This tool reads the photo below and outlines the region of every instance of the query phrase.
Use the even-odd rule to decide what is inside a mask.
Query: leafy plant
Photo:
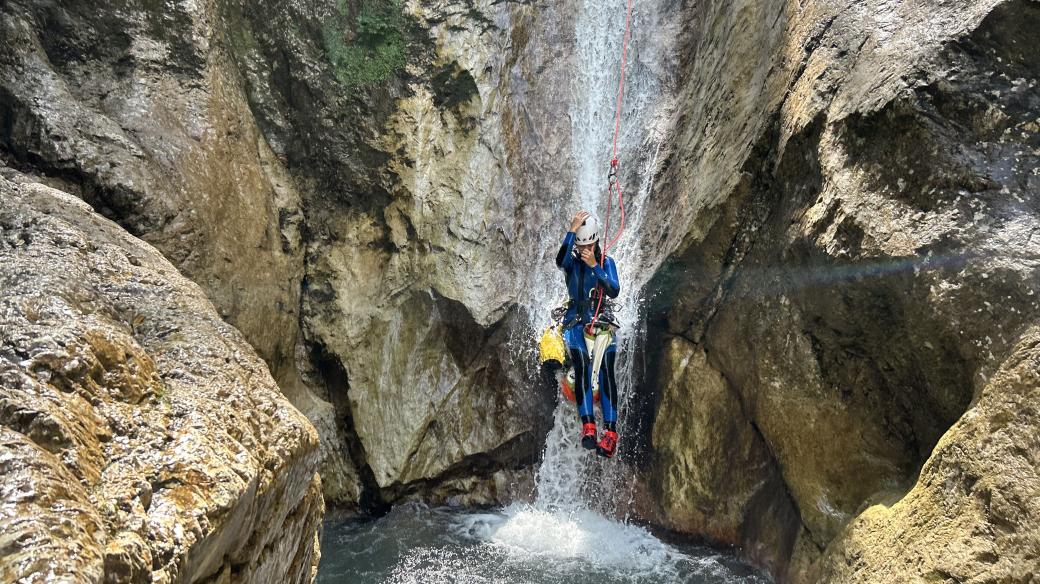
[[[345,0],[338,0],[333,19],[323,26],[323,40],[326,53],[334,69],[337,79],[345,85],[353,87],[374,84],[385,80],[405,66],[407,58],[406,28],[407,21],[403,11],[403,0],[364,0],[355,18],[350,18],[350,12]]]

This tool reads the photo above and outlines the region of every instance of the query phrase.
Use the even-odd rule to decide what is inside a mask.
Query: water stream
[[[563,401],[557,408],[537,475],[533,501],[485,511],[402,506],[376,521],[328,522],[324,534],[319,582],[396,583],[602,583],[694,583],[769,582],[762,575],[728,555],[700,547],[669,545],[629,519],[634,490],[630,451],[609,462],[577,446],[579,426],[573,405]],[[644,430],[628,420],[629,404],[642,375],[633,356],[644,337],[641,292],[648,275],[624,269],[642,265],[641,251],[633,243],[644,226],[637,201],[648,196],[663,135],[659,120],[667,115],[667,53],[673,49],[664,41],[640,43],[639,31],[667,27],[655,0],[643,0],[637,3],[633,24],[638,28],[630,47],[619,154],[629,205],[625,233],[613,251],[622,280],[618,368],[621,451],[632,448],[631,436]],[[572,86],[571,133],[575,189],[569,204],[572,212],[584,207],[602,218],[606,210],[605,189],[611,154],[624,18],[624,2],[612,2],[608,11],[600,0],[577,0],[575,73]],[[517,301],[526,307],[536,334],[550,323],[549,309],[561,301],[562,277],[549,264],[526,284],[526,295]],[[517,355],[530,357],[535,338],[517,338]],[[554,248],[563,231],[546,235],[546,245]],[[619,217],[616,206],[611,217],[611,234],[616,232]]]

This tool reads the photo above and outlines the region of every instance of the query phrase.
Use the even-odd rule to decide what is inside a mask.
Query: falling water
[[[345,577],[364,582],[559,583],[578,581],[717,584],[737,582],[764,583],[766,579],[727,555],[692,546],[678,547],[662,542],[645,528],[628,521],[635,477],[626,460],[632,460],[633,436],[649,429],[636,427],[627,412],[642,376],[634,357],[644,337],[641,291],[650,274],[639,273],[644,254],[634,243],[644,226],[640,202],[650,195],[657,157],[669,117],[666,89],[671,47],[660,39],[675,39],[675,33],[651,34],[666,28],[665,0],[635,0],[633,35],[629,49],[618,151],[627,212],[625,232],[610,254],[618,264],[622,287],[617,314],[623,325],[618,335],[619,433],[623,436],[618,458],[606,460],[578,446],[579,425],[574,405],[562,400],[556,409],[537,475],[534,501],[481,513],[410,506],[400,507],[375,523],[337,525],[326,532],[327,547],[338,550],[336,557],[324,559],[320,581],[335,582]],[[607,176],[611,160],[625,12],[623,1],[577,0],[575,71],[571,91],[571,125],[573,196],[563,206],[571,213],[585,208],[604,218],[607,211]],[[519,301],[537,334],[551,323],[550,310],[562,300],[563,280],[558,270],[548,268],[531,276]],[[515,338],[518,355],[529,357],[536,338]],[[562,222],[558,233],[546,233],[544,245],[553,255],[563,235]],[[620,215],[615,201],[610,220],[611,237],[618,231]]]
[[[574,405],[560,399],[537,476],[535,502],[514,504],[498,513],[469,517],[470,532],[510,552],[503,561],[519,558],[528,564],[549,561],[559,571],[583,575],[601,572],[600,581],[699,582],[762,581],[754,574],[723,566],[719,556],[703,551],[679,550],[658,540],[643,528],[627,521],[634,491],[634,474],[623,456],[608,461],[578,446],[579,424]],[[636,36],[629,48],[618,157],[621,162],[620,180],[627,195],[625,231],[611,254],[619,265],[622,287],[617,313],[623,325],[618,335],[619,432],[622,437],[622,450],[635,444],[634,435],[641,430],[626,415],[641,378],[634,357],[645,333],[640,295],[648,274],[625,273],[625,266],[641,266],[640,250],[633,244],[644,224],[639,201],[649,196],[663,134],[658,120],[667,116],[664,85],[666,59],[656,53],[671,50],[661,43],[640,45]],[[591,210],[607,224],[607,177],[611,163],[626,7],[620,2],[607,5],[597,0],[582,0],[576,24],[577,57],[570,111],[575,186],[571,208]],[[563,281],[560,273],[552,273],[553,283],[535,286],[541,295],[529,299],[533,330],[540,331],[550,324],[549,309],[558,303]],[[658,27],[657,2],[642,0],[633,15],[633,27]],[[616,200],[609,218],[610,238],[619,232],[620,215]],[[559,232],[545,245],[555,247]],[[557,581],[544,575],[532,581]]]
[[[623,324],[618,334],[619,433],[622,437],[621,450],[632,447],[634,433],[644,429],[632,427],[627,412],[641,376],[634,359],[644,334],[641,294],[647,275],[625,269],[641,265],[640,250],[633,243],[643,226],[640,201],[649,195],[662,136],[655,122],[666,108],[665,94],[667,53],[672,49],[663,42],[641,43],[639,34],[633,34],[628,47],[618,149],[620,183],[627,198],[624,232],[609,253],[617,263],[622,286],[617,313]],[[624,2],[603,3],[596,0],[582,0],[576,22],[576,70],[572,89],[571,136],[575,166],[575,207],[593,211],[610,230],[606,237],[612,240],[619,231],[621,215],[617,199],[608,202],[608,174],[612,158],[626,15]],[[570,404],[559,405],[538,476],[538,506],[568,508],[577,505],[625,519],[634,481],[625,463],[592,457],[574,445],[579,425]],[[632,32],[659,28],[661,18],[656,0],[635,1],[632,17]]]
[[[609,461],[578,446],[579,425],[574,406],[562,399],[557,407],[536,480],[535,501],[531,504],[515,504],[498,513],[473,520],[485,538],[527,557],[550,557],[555,562],[572,562],[576,572],[607,568],[615,581],[639,575],[662,581],[690,575],[700,573],[691,559],[627,520],[634,491],[634,474],[627,462],[636,433],[647,430],[636,427],[627,414],[641,376],[634,357],[644,337],[641,295],[648,274],[637,273],[642,259],[635,242],[644,227],[640,201],[649,196],[663,133],[659,120],[668,117],[665,86],[671,47],[661,40],[675,35],[661,35],[653,42],[639,43],[651,36],[633,34],[627,55],[624,98],[621,104],[621,123],[617,143],[621,185],[627,195],[625,228],[617,245],[609,251],[619,266],[622,288],[616,312],[623,324],[618,334],[619,433],[622,437],[621,456]],[[612,159],[626,13],[624,3],[580,0],[575,26],[576,52],[570,112],[574,186],[569,212],[585,209],[594,212],[611,232],[604,235],[612,240],[621,227],[618,201],[608,202],[608,174]],[[546,270],[549,280],[533,287],[537,294],[527,299],[533,330],[540,331],[550,324],[549,311],[561,301],[563,278],[556,270]],[[639,0],[632,15],[633,31],[661,30],[660,0]],[[545,247],[553,250],[563,232],[548,234]],[[518,339],[530,345],[534,339]]]

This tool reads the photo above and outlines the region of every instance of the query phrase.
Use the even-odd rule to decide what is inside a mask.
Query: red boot
[[[595,423],[584,423],[582,429],[582,434],[581,443],[584,448],[590,450],[597,448],[596,441],[597,430]]]
[[[607,430],[604,434],[597,447],[597,451],[599,455],[607,458],[611,458],[614,456],[618,442],[618,435],[615,431]]]

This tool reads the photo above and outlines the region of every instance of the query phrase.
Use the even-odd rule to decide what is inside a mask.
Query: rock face
[[[0,39],[6,49],[0,57],[0,145],[12,164],[28,168],[81,198],[137,236],[154,245],[184,273],[203,287],[222,315],[239,328],[270,365],[279,381],[290,380],[297,337],[285,332],[297,330],[302,253],[298,232],[300,197],[291,177],[256,125],[223,38],[225,33],[213,3],[179,4],[46,2],[18,1],[4,3]]]
[[[777,571],[778,556],[789,552],[791,524],[797,521],[797,514],[786,498],[774,496],[785,487],[766,442],[754,428],[741,400],[723,376],[710,365],[702,348],[679,337],[672,337],[664,349],[658,386],[660,404],[652,434],[652,444],[656,467],[651,478],[660,506],[656,520],[669,527],[720,542],[744,544],[746,557]]]
[[[1040,483],[1029,453],[1036,428],[1036,364],[1026,330],[1040,321],[1035,285],[1040,278],[1040,186],[1035,171],[1040,153],[1037,43],[1029,28],[1040,23],[1040,8],[1033,2],[918,3],[914,5],[752,2],[696,7],[698,54],[686,65],[700,83],[688,92],[692,119],[678,129],[674,160],[659,180],[658,193],[676,189],[693,228],[664,235],[684,240],[654,280],[656,335],[673,338],[657,354],[659,395],[652,480],[664,523],[744,547],[778,575],[792,581],[884,582],[923,579],[1028,581],[1035,568],[1037,509],[1025,501]],[[1016,403],[1023,409],[1013,425],[1005,416]]]
[[[1037,548],[1040,543],[1040,479],[1038,468],[1037,404],[1040,399],[1040,330],[1031,329],[988,381],[971,409],[944,435],[925,464],[913,489],[893,505],[875,505],[862,512],[829,547],[814,577],[835,582],[893,582],[912,576],[935,579],[969,581],[1029,581],[1037,576]]]
[[[5,2],[0,42],[12,49],[0,56],[0,148],[10,163],[76,195],[161,251],[180,271],[201,285],[227,320],[239,328],[267,362],[286,395],[312,420],[322,438],[324,490],[330,501],[373,508],[420,491],[451,492],[447,484],[476,477],[492,492],[496,473],[530,466],[537,456],[552,397],[537,393],[505,342],[528,325],[513,303],[532,255],[549,258],[537,231],[521,228],[533,214],[542,223],[561,218],[514,196],[505,163],[520,137],[508,135],[520,114],[494,96],[516,84],[511,68],[533,70],[552,56],[540,52],[534,64],[525,64],[522,27],[509,27],[510,19],[532,20],[534,8],[483,3],[319,2],[212,2],[176,4],[41,2]],[[566,182],[544,177],[560,197]],[[490,246],[511,250],[505,259],[486,252]],[[565,92],[553,94],[565,108]]]
[[[531,465],[539,454],[554,396],[539,393],[513,340],[528,338],[527,314],[516,309],[518,295],[541,293],[557,275],[551,268],[552,246],[545,246],[542,226],[563,220],[550,207],[566,193],[565,168],[534,175],[542,192],[535,198],[514,185],[520,150],[537,131],[550,139],[538,152],[548,159],[564,150],[554,114],[567,108],[567,94],[552,85],[528,87],[534,70],[541,70],[545,80],[565,77],[566,63],[545,52],[553,39],[531,38],[555,33],[533,28],[534,7],[490,2],[322,3],[229,4],[227,15],[239,67],[249,82],[250,101],[270,142],[287,155],[290,167],[308,192],[305,219],[308,230],[302,324],[319,382],[316,393],[334,407],[338,431],[357,474],[326,490],[331,499],[348,504],[360,498],[363,507],[380,506],[423,491],[436,501],[447,485],[484,481],[482,492],[500,492],[495,474]],[[385,69],[360,70],[335,55],[366,54]],[[529,99],[533,113],[514,109]],[[537,261],[547,268],[529,274]]]
[[[0,469],[4,481],[0,507],[0,580],[12,582],[48,577],[82,582],[312,582],[318,559],[318,533],[324,508],[317,471],[319,441],[312,425],[284,399],[266,367],[238,331],[222,321],[199,287],[185,279],[156,251],[97,214],[77,198],[5,169],[0,177],[0,282],[4,291],[0,304]]]

